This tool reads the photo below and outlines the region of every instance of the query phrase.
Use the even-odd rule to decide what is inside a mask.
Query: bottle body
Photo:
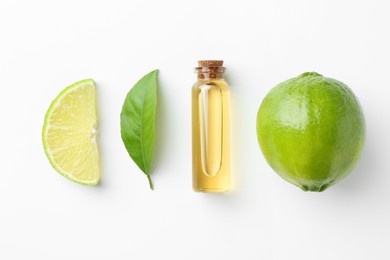
[[[230,143],[229,126],[230,122],[229,117],[229,86],[223,78],[199,78],[192,88],[192,132],[193,186],[194,191],[207,192],[225,192],[229,190],[230,186]]]

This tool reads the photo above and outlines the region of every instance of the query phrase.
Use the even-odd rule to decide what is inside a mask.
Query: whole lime
[[[260,147],[268,163],[282,178],[306,191],[322,191],[339,181],[351,172],[359,159],[364,142],[365,132],[365,125],[362,111],[357,99],[351,90],[343,83],[337,80],[325,77],[315,72],[306,72],[297,77],[293,78],[281,83],[272,89],[263,100],[257,115],[257,133]]]

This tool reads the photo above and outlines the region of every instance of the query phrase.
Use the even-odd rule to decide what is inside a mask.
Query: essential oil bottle
[[[224,73],[223,61],[219,60],[200,60],[195,70],[197,74],[197,81],[192,88],[192,147],[193,169],[193,190],[199,192],[224,192],[229,191],[230,185],[230,166],[229,103],[229,86],[223,77]]]

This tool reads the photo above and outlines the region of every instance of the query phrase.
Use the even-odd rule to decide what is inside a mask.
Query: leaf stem
[[[149,180],[149,185],[151,190],[154,190],[153,184],[150,174],[147,174],[148,182]]]

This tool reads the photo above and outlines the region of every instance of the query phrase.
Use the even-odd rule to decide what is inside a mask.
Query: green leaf
[[[121,116],[121,135],[125,146],[131,158],[148,177],[150,188],[153,189],[153,184],[150,175],[154,151],[155,127],[155,117],[157,98],[157,76],[158,70],[155,70],[147,74],[136,83],[127,95],[122,108]]]

